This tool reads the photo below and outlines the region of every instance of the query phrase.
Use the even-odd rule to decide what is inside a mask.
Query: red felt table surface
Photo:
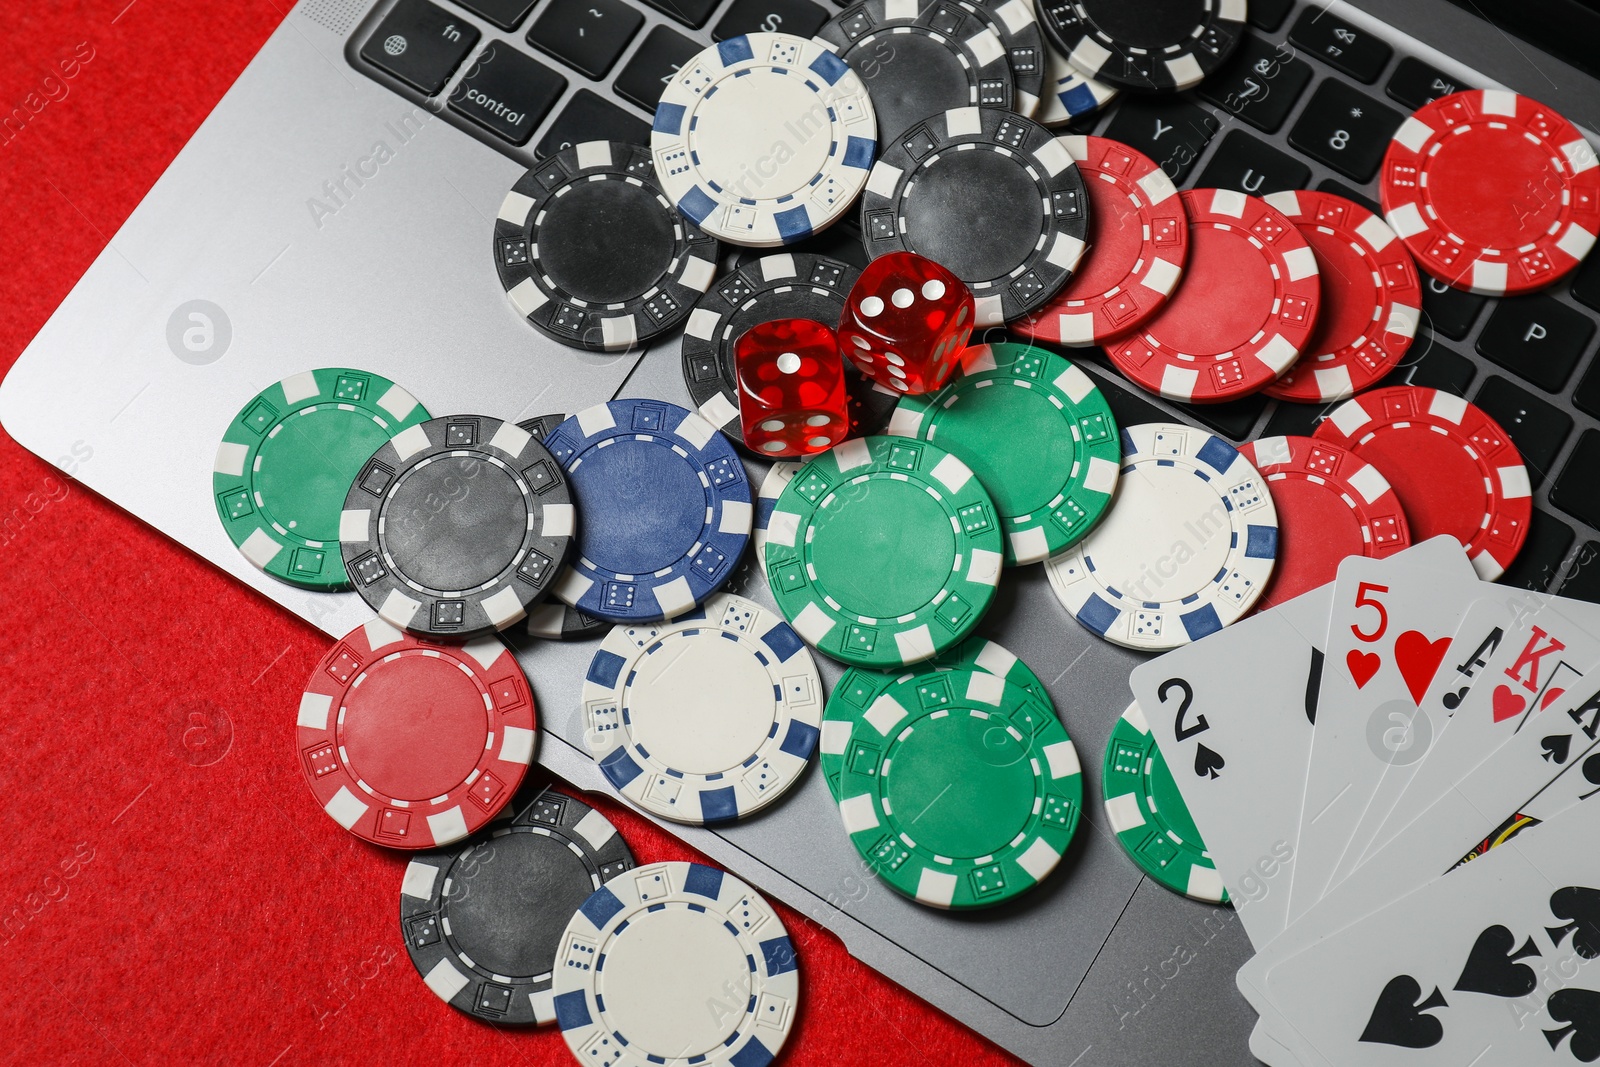
[[[361,844],[318,811],[292,757],[294,715],[303,683],[327,638],[57,472],[0,433],[0,595],[8,620],[0,650],[5,858],[0,870],[0,1060],[7,1063],[449,1064],[572,1062],[557,1032],[496,1030],[439,1003],[412,969],[398,932],[398,892],[406,857]],[[258,0],[226,5],[196,0],[47,2],[7,5],[7,47],[0,51],[0,129],[0,360],[8,368],[289,9]],[[852,959],[829,933],[781,907],[804,969],[803,1006],[783,1063],[840,1065],[1010,1062],[994,1047]],[[598,799],[643,861],[698,857],[621,806]]]

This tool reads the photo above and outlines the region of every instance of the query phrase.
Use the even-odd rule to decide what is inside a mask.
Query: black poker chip
[[[656,183],[650,150],[623,142],[590,141],[561,150],[524,174],[505,197],[495,223],[494,254],[497,271],[512,306],[542,333],[566,345],[597,351],[621,351],[636,348],[678,326],[715,276],[718,242],[680,214]]]
[[[942,264],[967,284],[975,301],[975,324],[981,327],[1016,320],[1046,304],[1065,284],[1085,252],[1090,210],[1084,181],[1071,155],[1050,130],[1024,117],[994,109],[964,108],[932,116],[886,146],[869,177],[862,203],[862,228],[868,252],[873,258],[895,251],[912,251]]]
[[[341,551],[356,592],[386,621],[419,635],[465,640],[502,630],[524,618],[529,608],[545,598],[567,555],[576,527],[575,511],[561,466],[533,435],[511,423],[481,415],[457,415],[429,420],[395,435],[368,460],[348,491],[340,521]]]
[[[609,631],[613,624],[605,620],[592,617],[552,597],[529,609],[526,626],[528,635],[549,640],[579,640],[600,636]],[[567,418],[562,414],[551,414],[519,421],[518,426],[531,434],[542,444],[547,435]]]
[[[774,253],[744,263],[719,278],[697,304],[686,325],[682,348],[684,381],[700,415],[745,450],[734,375],[733,348],[739,337],[756,324],[787,318],[811,319],[836,329],[841,318],[849,291],[861,273],[857,268],[839,260],[808,253]],[[852,437],[875,434],[886,424],[900,396],[870,381],[847,362],[845,367]]]
[[[616,828],[600,813],[568,795],[545,788],[514,819],[492,826],[484,839],[452,848],[417,854],[406,869],[400,895],[401,928],[412,963],[432,991],[455,1008],[488,1022],[515,1024],[549,1023],[555,1019],[552,990],[557,950],[566,925],[581,904],[604,883],[635,866],[634,858]]]
[[[1021,32],[1032,31],[1032,42],[1017,44],[1017,60],[1032,65],[1034,76],[1030,90],[1019,93],[1010,49],[986,10],[958,0],[863,0],[835,16],[818,31],[817,37],[833,46],[843,60],[861,76],[870,93],[877,118],[880,142],[887,142],[930,114],[967,106],[997,107],[1029,113],[1037,107],[1041,85],[1038,73],[1043,42],[1030,11]],[[1011,1],[1026,10],[1023,0]]]
[[[1170,92],[1190,88],[1221,67],[1243,38],[1247,15],[1247,0],[1145,0],[1136,4],[1123,0],[1051,0],[1041,5],[1039,19],[1047,35],[1075,69],[1088,77],[1119,88],[1137,92]]]

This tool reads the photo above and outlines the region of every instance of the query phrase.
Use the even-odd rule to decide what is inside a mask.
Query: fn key
[[[480,38],[479,29],[427,0],[400,0],[378,26],[360,50],[362,58],[429,96],[436,94]]]

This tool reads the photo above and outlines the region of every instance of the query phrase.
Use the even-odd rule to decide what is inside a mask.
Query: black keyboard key
[[[1219,128],[1220,121],[1207,111],[1181,98],[1169,98],[1165,100],[1128,100],[1117,109],[1103,136],[1137,149],[1155,160],[1175,183],[1181,183]]]
[[[1190,415],[1212,429],[1236,441],[1243,441],[1250,432],[1267,403],[1268,398],[1262,393],[1219,404],[1194,405],[1183,409]]]
[[[1437,332],[1454,340],[1463,340],[1472,328],[1489,298],[1457,289],[1420,271],[1422,287],[1424,322]]]
[[[1574,276],[1571,289],[1574,299],[1594,309],[1600,310],[1600,252],[1590,254]]]
[[[520,24],[534,4],[535,0],[454,0],[458,5],[478,15],[504,30],[513,30]]]
[[[553,0],[534,21],[527,35],[527,41],[594,80],[603,77],[615,62],[644,21],[642,13],[620,0]]]
[[[1531,513],[1527,536],[1516,557],[1497,582],[1503,585],[1540,592],[1548,591],[1561,571],[1563,563],[1574,539],[1572,528],[1539,508],[1534,508]]]
[[[1199,90],[1203,97],[1261,130],[1269,133],[1278,130],[1310,81],[1313,72],[1309,64],[1297,58],[1288,46],[1275,44],[1253,35],[1247,35],[1234,55],[1223,68],[1203,83]]]
[[[1600,541],[1589,541],[1580,547],[1574,558],[1572,569],[1556,592],[1561,596],[1593,603],[1600,603]]]
[[[664,26],[658,26],[651,30],[614,82],[614,88],[623,98],[647,111],[653,112],[665,88],[682,64],[701,50],[703,46]]]
[[[1595,332],[1595,323],[1590,318],[1544,294],[1499,299],[1477,343],[1478,351],[1486,357],[1549,392],[1556,392],[1564,386]]]
[[[1258,196],[1263,196],[1290,189],[1305,189],[1311,175],[1310,167],[1277,149],[1238,129],[1229,132],[1220,143],[1196,182],[1199,188],[1227,188]]]
[[[536,147],[536,157],[543,158],[574,144],[594,140],[611,140],[645,146],[649,144],[650,125],[587,89],[580,89],[570,100]]]
[[[1264,437],[1279,436],[1310,436],[1318,423],[1335,405],[1290,403],[1279,401],[1260,436]]]
[[[644,0],[651,6],[691,28],[697,28],[703,25],[717,5],[718,0]]]
[[[1401,60],[1386,86],[1386,91],[1389,96],[1410,110],[1416,110],[1437,99],[1469,88],[1430,65],[1414,57],[1406,57]]]
[[[1393,50],[1388,44],[1372,34],[1328,13],[1321,4],[1304,9],[1289,34],[1290,42],[1332,66],[1364,82],[1372,83],[1392,58]]]
[[[1505,378],[1492,375],[1480,387],[1473,402],[1500,424],[1522,455],[1532,485],[1539,486],[1552,471],[1555,460],[1575,424],[1572,417]]]
[[[1572,396],[1574,405],[1587,414],[1600,418],[1600,358],[1591,364]]]
[[[361,49],[362,58],[430,97],[438,92],[481,37],[479,30],[465,20],[426,0],[401,0],[380,23]]]
[[[1365,207],[1375,214],[1383,214],[1380,205],[1368,195],[1333,179],[1326,179],[1317,186],[1319,191],[1328,192],[1348,199]]]
[[[1270,32],[1275,31],[1280,27],[1293,7],[1294,0],[1248,0],[1248,21],[1251,26]]]
[[[1404,116],[1343,82],[1333,79],[1324,79],[1289,135],[1291,146],[1363,185],[1373,178],[1390,143]]]
[[[1464,397],[1477,372],[1471,361],[1455,352],[1440,346],[1424,334],[1418,336],[1402,363],[1379,383],[1378,388],[1406,384],[1441,390]]]
[[[1600,430],[1588,430],[1583,433],[1550,492],[1550,500],[1558,507],[1591,527],[1600,528],[1600,493],[1595,490],[1600,481]]]
[[[830,13],[810,0],[736,0],[714,27],[712,39],[718,42],[748,33],[761,32],[781,32],[809,38],[813,36],[830,17]]]
[[[491,42],[479,55],[449,98],[450,109],[515,145],[523,145],[566,88],[566,79],[542,64],[501,42]]]

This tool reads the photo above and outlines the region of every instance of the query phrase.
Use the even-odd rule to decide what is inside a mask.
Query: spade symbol
[[[1568,933],[1573,932],[1573,950],[1586,960],[1600,957],[1600,891],[1588,887],[1568,886],[1555,891],[1550,898],[1550,909],[1558,918],[1573,920],[1564,926],[1548,927],[1547,931],[1554,945],[1560,946]]]
[[[1493,925],[1483,930],[1475,941],[1462,972],[1454,988],[1459,991],[1474,992],[1509,998],[1523,997],[1537,987],[1537,976],[1531,967],[1514,961],[1542,954],[1530,936],[1520,950],[1514,950],[1516,936],[1504,925]]]
[[[1368,1023],[1359,1040],[1363,1042],[1389,1044],[1405,1048],[1420,1049],[1435,1046],[1443,1037],[1443,1027],[1438,1019],[1424,1012],[1449,1005],[1437,986],[1429,997],[1418,1004],[1422,988],[1411,975],[1398,975],[1390,980],[1380,994]]]
[[[1542,758],[1558,765],[1566,763],[1570,750],[1571,738],[1570,734],[1549,735],[1542,739],[1541,746],[1544,753]]]
[[[1546,1006],[1552,1019],[1570,1024],[1559,1029],[1542,1031],[1553,1050],[1558,1047],[1567,1034],[1573,1034],[1569,1050],[1575,1059],[1583,1063],[1591,1063],[1600,1057],[1600,993],[1568,986],[1551,995]]]
[[[1202,744],[1198,744],[1194,761],[1194,769],[1197,776],[1204,778],[1208,777],[1214,779],[1220,777],[1218,773],[1225,765],[1226,761],[1221,755]]]
[[[1446,709],[1452,712],[1458,708],[1470,691],[1470,687],[1465,686],[1456,691],[1446,694],[1442,697],[1441,702]]]

